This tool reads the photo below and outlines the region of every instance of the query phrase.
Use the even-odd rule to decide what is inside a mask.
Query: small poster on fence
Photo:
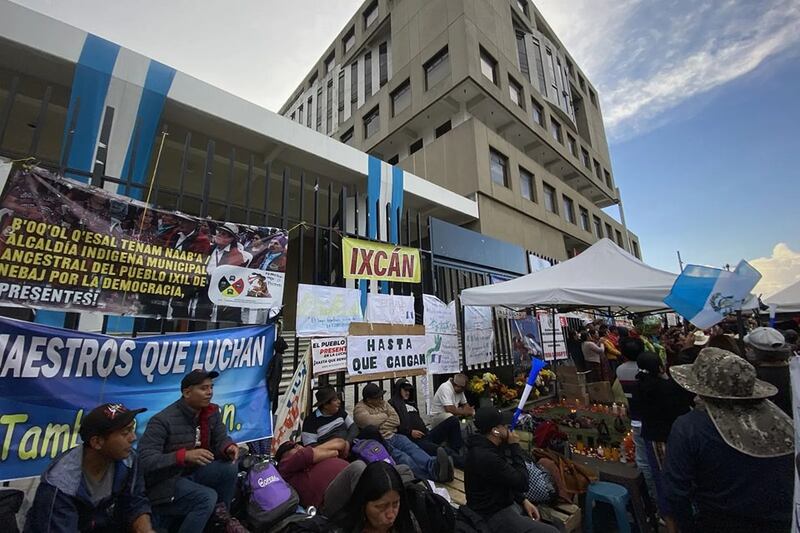
[[[311,347],[313,366],[313,372],[314,376],[342,371],[347,369],[347,337],[336,337],[334,338],[316,338],[311,340]]]

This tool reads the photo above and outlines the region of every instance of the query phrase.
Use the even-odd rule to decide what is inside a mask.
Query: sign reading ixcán
[[[417,249],[348,238],[343,238],[343,265],[344,277],[348,279],[360,279],[381,280],[417,283],[421,283],[421,263],[419,250]]]

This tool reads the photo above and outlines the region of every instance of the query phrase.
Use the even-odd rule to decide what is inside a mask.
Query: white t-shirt
[[[467,402],[464,392],[456,393],[451,380],[448,380],[438,388],[432,400],[431,406],[432,426],[437,425],[449,417],[453,415],[445,410],[445,406],[453,406],[457,407],[461,404],[466,404]]]

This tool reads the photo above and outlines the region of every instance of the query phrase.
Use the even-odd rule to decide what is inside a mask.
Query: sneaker
[[[437,479],[441,482],[449,482],[453,480],[454,476],[454,467],[451,459],[443,447],[439,447],[437,450]]]

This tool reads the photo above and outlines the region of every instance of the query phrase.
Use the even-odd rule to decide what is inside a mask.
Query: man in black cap
[[[147,409],[128,410],[124,405],[108,403],[97,407],[84,417],[79,431],[83,445],[63,453],[52,462],[42,475],[33,503],[28,513],[25,531],[30,533],[47,532],[55,533],[109,531],[113,530],[149,533],[153,531],[150,518],[150,506],[145,494],[137,457],[131,447],[136,440],[134,417]]]
[[[473,419],[478,432],[467,440],[467,455],[464,473],[466,505],[484,519],[490,531],[500,531],[504,533],[555,533],[557,529],[538,521],[540,517],[537,509],[524,495],[528,488],[528,474],[518,435],[508,429],[512,416],[511,412],[502,412],[493,406],[478,408]]]
[[[358,428],[355,424],[353,418],[344,409],[338,394],[333,386],[323,386],[316,393],[316,400],[315,409],[304,421],[302,427],[302,442],[304,446],[308,446],[322,443],[334,438],[342,438],[349,444],[357,436]]]
[[[181,521],[180,532],[201,532],[214,512],[220,521],[239,524],[227,514],[234,493],[237,470],[238,447],[228,435],[217,405],[210,402],[213,396],[213,379],[220,375],[214,371],[192,370],[181,382],[181,398],[151,418],[141,439],[139,450],[148,496],[153,506],[154,514],[166,522]]]

